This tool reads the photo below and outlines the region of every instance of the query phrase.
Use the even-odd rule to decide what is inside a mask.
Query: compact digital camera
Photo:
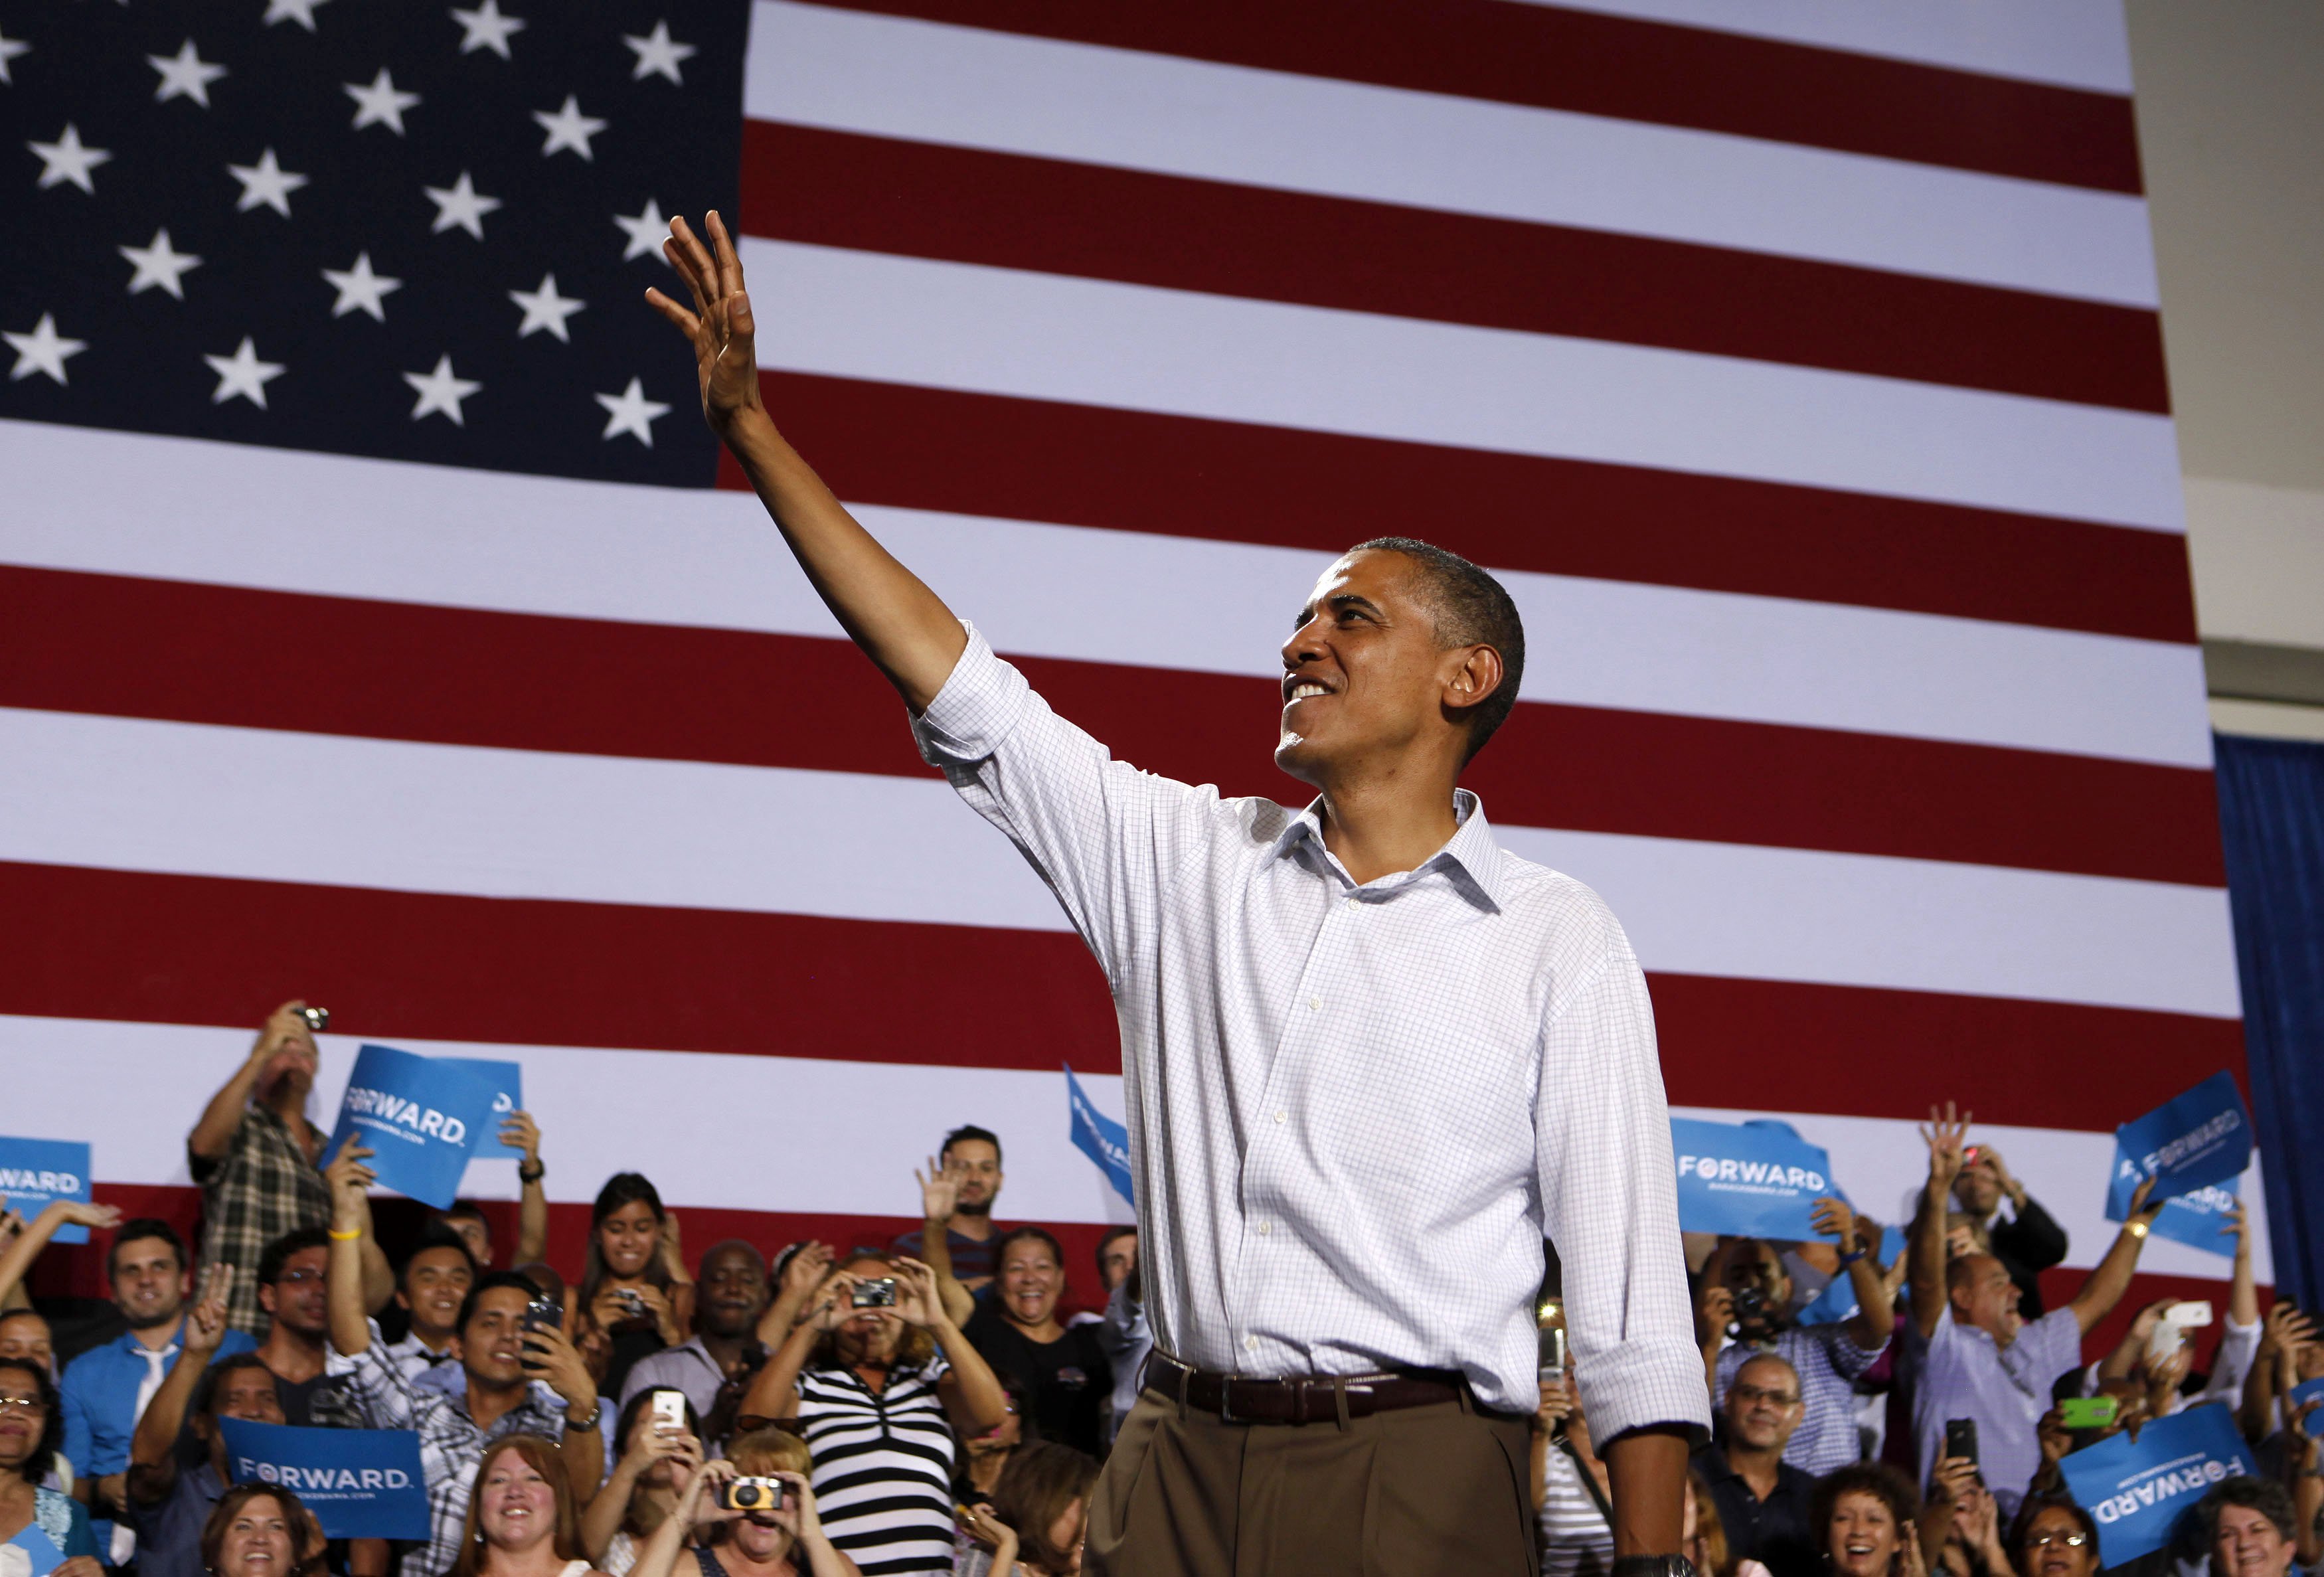
[[[878,1277],[857,1282],[852,1289],[852,1306],[856,1308],[893,1307],[897,1303],[897,1283],[895,1277]]]
[[[787,1487],[783,1480],[770,1477],[739,1477],[724,1484],[720,1490],[719,1504],[723,1508],[750,1512],[765,1512],[782,1508],[786,1503]]]

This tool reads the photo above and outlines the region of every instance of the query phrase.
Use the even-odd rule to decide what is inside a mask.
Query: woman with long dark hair
[[[683,1343],[691,1326],[695,1286],[683,1264],[676,1217],[666,1210],[655,1186],[641,1174],[629,1171],[610,1177],[595,1201],[584,1276],[578,1300],[586,1325],[606,1338],[610,1355],[599,1384],[602,1396],[619,1398],[628,1370],[640,1358]]]
[[[25,1358],[0,1360],[0,1543],[22,1550],[31,1562],[29,1577],[104,1577],[87,1511],[69,1497],[42,1486],[58,1459],[64,1434],[64,1420],[57,1390],[44,1369]]]
[[[669,1388],[648,1387],[638,1391],[622,1408],[613,1439],[622,1456],[583,1514],[582,1533],[585,1548],[610,1577],[627,1577],[646,1541],[677,1508],[680,1492],[704,1460],[700,1422],[683,1393]],[[664,1425],[654,1406],[657,1397],[676,1397],[684,1423],[675,1429]]]
[[[538,1435],[516,1433],[491,1444],[478,1463],[472,1486],[460,1549],[447,1577],[597,1577],[581,1549],[578,1512],[558,1446]]]
[[[200,1535],[199,1550],[203,1570],[213,1577],[324,1577],[327,1545],[318,1521],[291,1491],[272,1484],[242,1484],[229,1489],[214,1506]]]

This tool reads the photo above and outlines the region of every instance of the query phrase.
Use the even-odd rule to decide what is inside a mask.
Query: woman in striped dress
[[[854,1560],[864,1576],[952,1571],[955,1548],[950,1486],[955,1465],[954,1425],[966,1435],[991,1430],[1006,1417],[1006,1398],[994,1374],[946,1314],[929,1268],[917,1260],[867,1251],[854,1256],[833,1271],[807,1303],[797,1325],[755,1380],[740,1411],[746,1416],[798,1418],[813,1456],[812,1484],[824,1528],[834,1545]]]

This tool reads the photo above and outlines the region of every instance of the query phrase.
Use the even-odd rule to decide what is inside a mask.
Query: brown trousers
[[[1456,1402],[1380,1413],[1346,1424],[1243,1425],[1190,1410],[1150,1389],[1145,1392],[1121,1428],[1090,1506],[1084,1570],[1094,1577],[1533,1577],[1537,1568],[1528,1481],[1528,1423],[1524,1417],[1481,1413]]]

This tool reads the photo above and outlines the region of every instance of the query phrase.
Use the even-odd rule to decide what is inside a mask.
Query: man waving
[[[778,431],[760,399],[751,305],[732,240],[714,213],[706,245],[680,220],[664,248],[693,299],[648,298],[695,346],[706,412],[839,622],[904,697],[922,753],[1032,861],[1105,971],[1117,1006],[1155,1357],[1088,1513],[1090,1567],[1121,1575],[1389,1569],[1465,1573],[1531,1570],[1526,1426],[1536,1389],[1533,1305],[1546,1234],[1560,1249],[1577,1372],[1613,1481],[1618,1577],[1676,1571],[1686,1448],[1709,1421],[1679,1249],[1668,1126],[1644,979],[1618,924],[1589,889],[1502,851],[1459,774],[1515,705],[1524,634],[1508,594],[1475,565],[1419,540],[1381,538],[1351,549],[1288,612],[1278,765],[1318,791],[1301,812],[1140,773],[1050,710],[1023,678],[851,517]],[[1168,618],[1167,609],[1138,605],[1120,618]]]

